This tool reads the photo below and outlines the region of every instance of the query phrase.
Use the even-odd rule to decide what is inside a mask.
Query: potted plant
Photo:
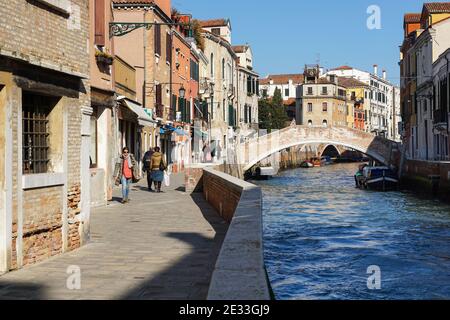
[[[107,65],[111,65],[113,62],[113,56],[105,52],[98,50],[96,50],[95,55],[97,62],[100,63]]]

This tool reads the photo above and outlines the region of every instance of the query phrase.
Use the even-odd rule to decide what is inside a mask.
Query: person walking
[[[137,169],[136,162],[134,155],[129,153],[129,149],[125,146],[122,151],[122,156],[121,154],[120,159],[116,164],[114,177],[115,177],[116,186],[122,184],[122,203],[124,204],[130,201],[129,196],[130,189],[130,185],[133,180],[133,178],[137,179],[137,175],[136,170]]]
[[[167,167],[166,163],[164,159],[164,155],[160,152],[160,148],[155,146],[154,151],[154,152],[151,158],[151,167],[152,173],[151,175],[154,182],[154,185],[156,192],[160,193],[161,192],[161,188],[162,182],[164,179],[164,171],[165,171]]]
[[[148,189],[149,191],[153,191],[152,188],[153,179],[152,181],[151,159],[154,153],[154,149],[152,148],[150,148],[145,154],[143,158],[143,168],[147,175],[147,179]]]

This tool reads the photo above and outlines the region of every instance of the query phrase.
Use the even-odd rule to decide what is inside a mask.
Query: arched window
[[[328,123],[327,125],[327,120],[323,120],[323,124],[322,122],[323,126],[323,127],[327,127]]]
[[[312,120],[308,120],[308,126],[312,126]]]
[[[214,75],[214,55],[215,54],[211,53],[210,64],[210,70],[211,76],[213,79]]]

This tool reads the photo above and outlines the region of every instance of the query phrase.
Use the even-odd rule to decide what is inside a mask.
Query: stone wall
[[[8,121],[0,125],[0,139],[6,147],[0,161],[0,192],[3,203],[0,207],[0,226],[2,233],[0,237],[0,272],[4,272],[37,262],[59,253],[79,247],[89,232],[89,209],[83,211],[83,203],[89,203],[89,194],[83,193],[83,185],[82,172],[90,170],[87,161],[82,162],[82,134],[85,140],[89,140],[89,131],[82,132],[82,109],[88,116],[90,107],[89,59],[88,0],[69,0],[66,13],[49,5],[55,1],[35,0],[12,0],[4,2],[0,9],[0,87],[1,92],[0,99],[1,108],[5,113],[0,116],[0,121],[5,114]],[[48,172],[43,174],[42,178],[32,174],[27,175],[22,173],[22,97],[23,91],[44,95],[51,94],[59,99],[49,118],[49,147],[50,160]],[[56,5],[64,5],[63,1]],[[33,186],[27,186],[30,182]]]
[[[205,168],[203,174],[203,192],[206,199],[221,215],[230,225],[215,266],[208,294],[208,300],[270,300],[269,286],[266,276],[264,264],[262,230],[262,193],[260,188],[256,186],[210,168]]]
[[[405,168],[402,179],[405,186],[410,188],[422,191],[432,192],[441,196],[446,200],[450,199],[450,162],[439,162],[415,160],[407,160],[404,168]]]

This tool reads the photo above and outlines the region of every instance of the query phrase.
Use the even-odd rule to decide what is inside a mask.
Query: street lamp
[[[186,90],[182,85],[181,88],[179,90],[179,96],[182,100],[183,99],[185,98]]]

